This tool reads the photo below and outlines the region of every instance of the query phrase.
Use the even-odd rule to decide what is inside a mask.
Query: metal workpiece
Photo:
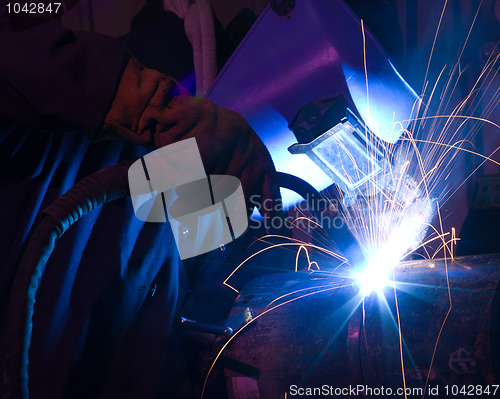
[[[181,331],[207,334],[218,336],[230,337],[233,333],[252,321],[254,315],[251,308],[245,308],[234,314],[219,325],[215,324],[203,323],[180,316],[177,321],[177,326]]]
[[[321,272],[302,272],[275,274],[261,277],[252,281],[240,293],[231,312],[236,312],[250,306],[255,312],[255,319],[232,338],[224,352],[228,392],[233,399],[312,397],[297,395],[298,388],[317,388],[331,391],[354,386],[390,389],[406,388],[426,390],[425,397],[435,397],[437,387],[440,397],[452,396],[452,385],[490,386],[490,394],[478,397],[494,397],[492,384],[500,384],[498,336],[500,332],[500,254],[459,258],[453,260],[419,260],[400,263],[394,271],[395,284],[391,283],[365,297],[361,294],[355,278],[350,277],[348,268],[336,274]],[[354,395],[346,390],[342,398],[376,397],[368,392],[358,392]]]
[[[500,354],[498,344],[500,329],[499,289],[500,273],[500,255],[484,255],[458,258],[454,262],[442,260],[421,260],[401,263],[395,271],[396,288],[385,289],[385,301],[373,293],[365,303],[365,325],[358,318],[359,340],[359,354],[363,377],[366,384],[376,386],[382,381],[389,386],[402,386],[402,363],[404,366],[405,386],[426,388],[428,397],[429,389],[437,386],[442,395],[446,398],[445,386],[458,385],[486,386],[500,383]],[[399,340],[398,313],[402,340],[402,360]],[[448,396],[453,396],[448,387]],[[388,317],[388,308],[392,317]]]
[[[231,361],[225,361],[228,392],[231,398],[283,398],[291,384],[319,386],[325,377],[334,376],[327,381],[333,383],[338,379],[345,381],[350,380],[350,371],[347,366],[347,324],[352,313],[357,309],[358,305],[355,301],[357,290],[350,278],[331,278],[331,273],[313,272],[290,272],[265,276],[253,280],[240,292],[232,311],[236,312],[250,304],[255,314],[255,319],[235,337],[223,356]],[[255,370],[247,374],[245,370]]]

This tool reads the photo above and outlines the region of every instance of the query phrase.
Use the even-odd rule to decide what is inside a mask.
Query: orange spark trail
[[[448,0],[446,0],[442,10],[438,25],[434,39],[430,54],[425,76],[424,79],[424,84],[425,84],[429,70],[436,42],[440,28],[441,24],[444,14],[447,4]]]
[[[431,361],[427,375],[426,381],[424,389],[424,394],[423,398],[425,398],[425,391],[427,387],[435,356],[440,338],[446,322],[451,312],[452,308],[452,303],[451,292],[449,283],[448,268],[448,264],[447,260],[446,251],[444,251],[445,256],[444,257],[446,276],[447,285],[449,300],[449,308],[444,319],[439,331],[436,341],[431,359]],[[441,217],[438,206],[438,212],[441,229],[442,229],[442,221]]]
[[[317,286],[309,287],[301,289],[295,290],[280,296],[275,299],[268,304],[265,309],[267,309],[274,303],[278,302],[283,299],[290,296],[298,293],[304,291],[308,291],[321,288],[325,286],[323,285],[319,286]],[[333,283],[331,288],[336,288],[334,283]]]
[[[365,73],[366,89],[367,112],[368,117],[370,115],[369,106],[368,75],[367,70],[366,49],[366,40],[365,35],[364,22],[362,18],[361,20],[361,26],[363,42],[363,53],[364,69]],[[367,126],[365,120],[365,131],[367,131]]]
[[[317,262],[313,261],[310,260],[309,252],[308,251],[306,247],[307,246],[301,245],[298,250],[297,252],[295,266],[295,270],[297,273],[298,269],[299,257],[302,250],[305,251],[306,257],[308,264],[307,270],[310,270],[311,266],[314,265],[319,269],[319,266]]]
[[[402,336],[399,307],[398,305],[396,285],[394,267],[392,270],[393,274],[393,278],[394,294],[396,310],[397,315],[398,327],[399,341],[400,353],[400,357],[402,373],[403,386],[405,394],[405,399],[407,399],[406,388],[406,380],[405,375],[404,358],[403,353]]]
[[[311,248],[314,248],[344,262],[347,261],[345,258],[338,254],[325,248],[317,246],[313,244],[306,244],[300,241],[295,239],[291,239],[287,237],[281,237],[295,242],[289,243],[283,243],[271,245],[270,247],[264,248],[256,252],[248,257],[235,268],[223,282],[223,284],[232,289],[239,294],[239,291],[228,283],[229,279],[235,274],[237,270],[241,267],[248,261],[259,254],[272,249],[280,247],[299,246],[307,246]]]

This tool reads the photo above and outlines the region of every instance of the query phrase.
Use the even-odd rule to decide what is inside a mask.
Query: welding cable
[[[103,204],[128,196],[128,168],[135,160],[122,162],[100,170],[81,180],[63,195],[41,212],[42,218],[32,235],[24,252],[14,282],[7,317],[6,343],[5,347],[4,398],[28,398],[28,354],[32,331],[32,319],[34,311],[35,298],[46,265],[55,245],[55,241],[61,237],[68,228],[86,214]]]
[[[322,212],[329,212],[329,201],[309,183],[293,175],[282,172],[276,172],[276,183],[279,187],[289,189],[301,195],[308,204],[311,212],[320,220],[322,220]],[[347,223],[343,222],[340,226],[331,226],[329,229],[327,225],[322,228],[327,231],[334,246],[338,250],[347,258],[352,265],[361,264],[364,262],[364,254],[357,240],[353,234],[348,228]],[[339,205],[343,202],[338,201]]]
[[[311,184],[300,178],[290,174],[282,172],[276,172],[275,183],[281,188],[285,188],[295,192],[304,198],[313,212],[322,212],[328,210],[329,201],[318,192]],[[321,209],[317,208],[323,204],[326,205]]]

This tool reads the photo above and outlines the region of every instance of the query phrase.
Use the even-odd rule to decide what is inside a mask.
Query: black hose
[[[276,183],[279,187],[289,189],[297,193],[303,197],[308,203],[310,207],[312,212],[320,212],[328,210],[329,201],[324,197],[310,184],[302,179],[297,177],[293,175],[282,172],[276,172],[276,177],[275,179]],[[322,204],[327,206],[321,208]]]
[[[278,186],[294,191],[303,197],[307,202],[311,211],[315,214],[319,221],[321,218],[321,213],[327,211],[330,202],[310,184],[296,176],[281,172],[276,172],[276,182]],[[339,227],[334,229],[333,226],[322,226],[328,233],[333,245],[346,257],[351,265],[356,265],[363,264],[365,260],[362,250],[357,240],[348,227],[345,221]]]
[[[32,235],[25,250],[15,278],[7,315],[7,320],[4,373],[4,389],[3,398],[28,398],[28,352],[30,344],[32,329],[32,320],[35,302],[35,297],[47,262],[54,248],[56,239],[60,238],[68,228],[83,216],[99,206],[128,195],[128,169],[134,160],[130,160],[108,167],[98,171],[80,181],[63,195],[41,212],[42,218]]]

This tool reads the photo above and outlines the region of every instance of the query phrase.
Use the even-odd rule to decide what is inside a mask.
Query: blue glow
[[[390,68],[392,73],[388,73],[386,69],[369,71],[367,78],[364,71],[343,63],[342,66],[351,97],[363,120],[374,134],[384,141],[394,144],[400,137],[415,113],[419,99],[409,85],[404,81],[391,63],[387,60],[386,68]],[[368,82],[368,94],[367,91],[367,80]]]

